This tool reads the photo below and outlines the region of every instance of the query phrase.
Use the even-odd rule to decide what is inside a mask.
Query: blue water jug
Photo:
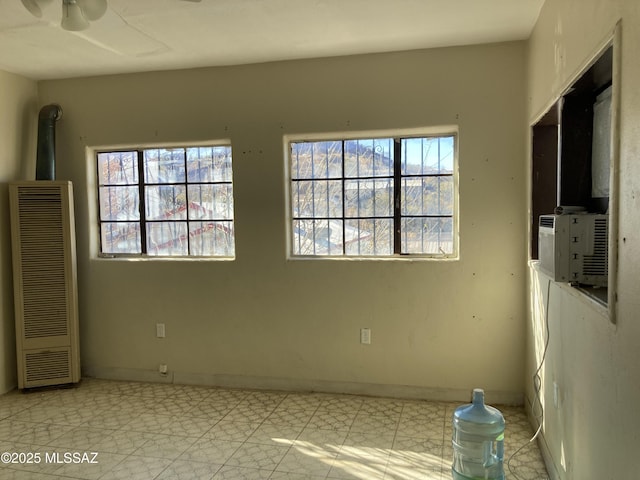
[[[505,420],[499,410],[484,404],[484,391],[480,389],[474,389],[472,403],[458,407],[453,413],[453,458],[452,471],[454,480],[505,480],[503,465]]]

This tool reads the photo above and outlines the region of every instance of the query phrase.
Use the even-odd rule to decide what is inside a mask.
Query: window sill
[[[403,255],[379,257],[369,256],[297,256],[289,255],[287,258],[288,261],[335,261],[358,262],[451,262],[460,260],[459,256],[441,256],[437,257],[431,256],[409,255]]]
[[[554,281],[549,275],[540,268],[538,260],[530,260],[529,263],[530,268],[535,271],[537,275],[542,276],[552,282],[561,289],[569,294],[573,297],[578,299],[606,318],[609,318],[609,312],[607,300],[608,296],[608,289],[604,287],[573,286],[568,283]]]
[[[93,261],[115,262],[204,262],[230,262],[235,260],[235,257],[199,257],[177,256],[172,257],[162,256],[120,256],[100,255],[92,258]]]

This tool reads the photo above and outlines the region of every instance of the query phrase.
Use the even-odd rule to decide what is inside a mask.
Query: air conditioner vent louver
[[[583,261],[583,273],[586,275],[608,275],[608,257],[607,253],[608,245],[608,233],[607,220],[603,218],[594,219],[593,240],[593,255],[585,255]]]
[[[551,216],[540,216],[539,222],[539,226],[541,227],[554,228],[555,221],[555,217]]]
[[[80,380],[75,249],[75,234],[71,183],[63,181],[43,181],[17,182],[9,185],[11,209],[12,239],[18,363],[18,387],[23,388],[76,382]]]

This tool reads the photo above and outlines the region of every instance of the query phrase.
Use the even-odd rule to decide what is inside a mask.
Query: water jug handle
[[[493,441],[483,441],[483,468],[487,468],[495,463],[496,458],[493,452]]]

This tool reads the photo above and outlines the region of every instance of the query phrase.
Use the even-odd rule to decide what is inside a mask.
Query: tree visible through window
[[[409,138],[381,138],[303,142],[291,142],[291,178],[292,252],[294,256],[389,256],[411,254],[448,257],[455,254],[454,222],[455,208],[455,135]]]
[[[97,154],[99,194],[101,253],[114,255],[127,254],[157,256],[208,256],[233,257],[235,252],[233,215],[232,160],[230,145],[178,148],[156,148],[140,150],[101,152]]]

